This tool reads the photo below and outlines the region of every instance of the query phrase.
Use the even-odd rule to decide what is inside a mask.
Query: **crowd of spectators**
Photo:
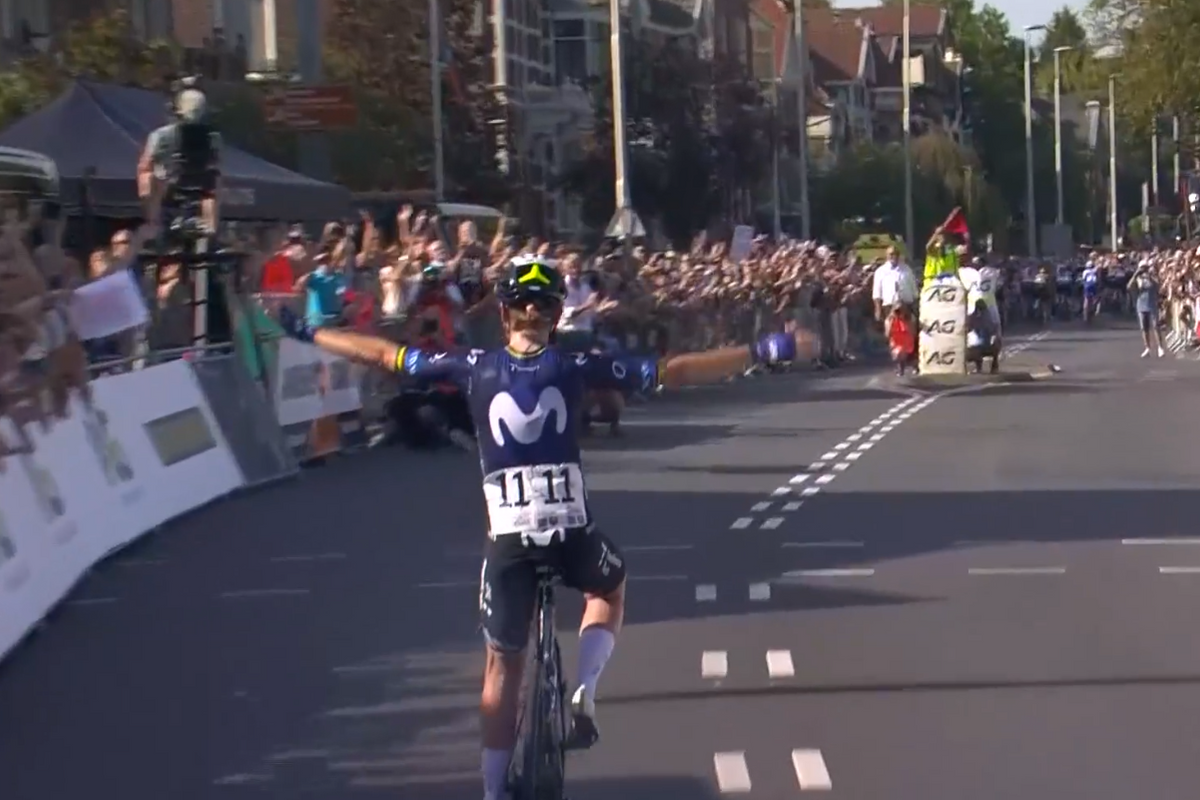
[[[480,242],[473,222],[462,221],[447,232],[440,219],[404,207],[391,230],[364,216],[356,225],[328,224],[317,241],[310,242],[295,228],[272,250],[261,287],[278,292],[290,281],[292,291],[304,294],[310,323],[328,325],[371,325],[407,340],[425,339],[485,347],[499,342],[498,318],[487,287],[513,255],[536,252],[558,260],[570,287],[559,338],[569,346],[668,352],[694,351],[753,342],[762,334],[804,325],[821,334],[821,362],[830,367],[852,357],[857,337],[872,314],[871,267],[814,242],[754,240],[747,253],[731,255],[728,243],[698,236],[687,251],[657,250],[635,245],[628,254],[614,244],[592,252],[535,238],[519,240],[500,227],[490,242]]]

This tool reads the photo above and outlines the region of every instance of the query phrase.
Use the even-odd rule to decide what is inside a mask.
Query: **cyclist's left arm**
[[[607,355],[591,353],[578,353],[572,355],[576,368],[579,372],[586,387],[590,389],[612,389],[620,391],[631,389],[646,391],[657,385],[658,371],[656,362],[650,358],[631,357],[627,358],[617,358]]]

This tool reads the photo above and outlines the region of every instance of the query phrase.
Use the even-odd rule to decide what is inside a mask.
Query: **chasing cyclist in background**
[[[1101,283],[1100,271],[1093,261],[1089,260],[1086,265],[1082,275],[1083,301],[1083,315],[1085,322],[1090,322],[1098,311],[1098,306]]]
[[[589,748],[599,738],[594,719],[596,684],[612,653],[623,618],[626,565],[617,547],[595,525],[587,498],[578,437],[586,387],[621,387],[626,368],[606,356],[565,352],[550,342],[567,296],[564,279],[549,261],[538,256],[515,258],[495,288],[508,346],[492,350],[426,351],[347,331],[314,330],[285,309],[280,318],[287,333],[345,358],[424,379],[455,381],[465,392],[477,429],[489,530],[481,577],[480,606],[487,651],[481,703],[482,765],[485,800],[499,800],[506,795],[510,762],[515,745],[522,673],[536,599],[539,567],[550,567],[567,586],[583,592],[586,599],[580,633],[578,687],[571,698],[572,726],[567,743],[573,749]]]

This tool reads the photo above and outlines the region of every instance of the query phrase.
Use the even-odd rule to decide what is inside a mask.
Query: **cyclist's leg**
[[[577,689],[572,698],[573,726],[571,745],[575,747],[589,747],[599,737],[594,720],[594,702],[598,680],[612,653],[623,619],[626,570],[624,559],[615,545],[599,529],[571,531],[566,537],[562,549],[563,583],[584,593],[586,601],[580,628],[580,651]]]
[[[499,800],[506,790],[508,772],[516,737],[516,727],[525,649],[535,604],[537,584],[535,548],[527,548],[516,534],[489,540],[481,573],[480,608],[486,647],[485,670],[480,708],[482,741],[482,767],[486,800]]]

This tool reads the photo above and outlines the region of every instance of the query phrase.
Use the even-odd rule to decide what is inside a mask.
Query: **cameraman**
[[[188,82],[177,94],[170,107],[173,120],[150,133],[138,163],[137,184],[139,198],[151,208],[161,202],[165,213],[180,218],[188,199],[198,199],[200,228],[209,235],[216,233],[219,216],[217,199],[220,187],[220,137],[207,122],[207,102],[205,94]],[[147,220],[156,224],[161,220]]]

